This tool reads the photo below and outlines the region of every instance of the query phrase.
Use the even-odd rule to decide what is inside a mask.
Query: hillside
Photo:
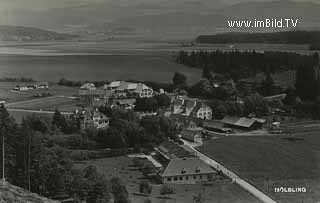
[[[320,17],[320,4],[312,2],[304,1],[306,2],[298,2],[287,0],[275,0],[277,1],[265,2],[246,2],[240,3],[221,9],[218,13],[228,16],[232,16],[236,19],[252,18],[256,18],[260,19],[265,18],[298,18],[304,24],[311,21],[318,22]]]
[[[0,25],[0,41],[38,41],[59,40],[65,40],[70,39],[76,37],[75,35],[64,34],[40,29],[31,27],[13,26],[4,25]]]
[[[283,32],[261,33],[245,33],[241,32],[225,33],[213,35],[204,35],[200,36],[195,40],[199,43],[258,43],[291,44],[308,44],[318,42],[320,42],[320,31],[286,31],[288,32]]]
[[[17,203],[31,203],[29,202],[36,203],[60,203],[57,201],[51,200],[33,193],[31,193],[21,188],[10,184],[11,183],[0,181],[0,203],[8,203],[12,202]]]

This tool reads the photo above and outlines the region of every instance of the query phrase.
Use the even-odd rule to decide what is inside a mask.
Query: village
[[[175,191],[179,191],[187,185],[201,186],[210,190],[211,186],[218,183],[237,185],[252,196],[263,202],[275,202],[271,198],[246,179],[241,178],[238,173],[206,154],[204,150],[210,150],[210,143],[228,137],[240,139],[251,137],[264,139],[270,137],[280,137],[284,138],[291,137],[296,128],[288,123],[292,121],[292,112],[286,108],[283,102],[287,97],[286,93],[282,93],[264,97],[258,96],[253,96],[252,100],[260,105],[252,108],[252,112],[244,116],[229,115],[225,111],[221,113],[221,107],[212,105],[208,99],[191,96],[180,90],[168,91],[162,88],[154,88],[142,82],[137,82],[119,80],[101,84],[102,83],[87,82],[75,87],[69,87],[46,82],[25,84],[11,84],[7,98],[1,102],[18,121],[31,114],[51,117],[60,114],[71,121],[75,121],[82,132],[96,132],[98,137],[93,139],[99,140],[99,132],[105,133],[115,121],[115,112],[126,115],[124,120],[128,119],[131,113],[141,121],[156,118],[165,118],[174,124],[174,135],[165,135],[166,139],[146,150],[139,150],[132,148],[111,148],[101,149],[89,156],[89,160],[103,160],[109,163],[108,159],[128,159],[141,169],[144,177],[151,182],[153,186],[159,188],[161,195],[170,195],[175,198]],[[296,126],[303,126],[307,132],[313,132],[319,129],[313,126],[318,125],[317,121],[297,121]],[[243,106],[249,101],[246,97],[232,96],[225,101],[234,105]],[[213,88],[234,88],[234,82],[229,80],[215,80]],[[138,193],[135,185],[130,193],[138,199],[148,197],[148,192],[140,188]],[[256,83],[247,80],[239,82],[251,90]],[[307,125],[314,127],[305,127],[304,122],[311,122]],[[114,146],[111,136],[109,145]],[[82,151],[77,159],[82,160]],[[259,108],[265,107],[262,114]],[[106,173],[104,166],[101,173]],[[153,193],[149,198],[156,198]],[[67,132],[62,129],[63,133]]]

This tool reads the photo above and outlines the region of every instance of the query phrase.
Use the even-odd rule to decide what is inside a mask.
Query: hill
[[[225,33],[213,35],[204,35],[200,36],[195,40],[199,43],[263,43],[286,44],[308,44],[318,42],[320,42],[320,31],[287,31],[283,32],[259,33],[247,33],[239,32]]]
[[[248,18],[255,18],[259,19],[266,18],[296,18],[300,19],[300,22],[304,24],[311,21],[319,22],[320,14],[319,9],[320,11],[320,4],[312,2],[299,2],[287,0],[275,0],[277,1],[265,2],[245,2],[236,4],[219,10],[218,13],[228,16],[232,16],[236,19],[243,18],[241,19]]]
[[[31,27],[13,26],[4,25],[0,25],[0,40],[5,41],[37,41],[58,40],[64,40],[71,39],[77,36],[74,35],[66,34],[64,34],[40,29]]]
[[[23,189],[19,187],[13,185],[7,182],[0,181],[0,202],[3,203],[15,202],[16,203],[27,203],[31,202],[36,203],[60,203],[57,201],[51,200],[44,197],[42,197],[34,193],[30,193],[30,192]]]

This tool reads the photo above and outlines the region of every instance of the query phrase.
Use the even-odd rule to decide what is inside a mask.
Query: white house
[[[192,158],[172,159],[171,159],[168,165],[161,176],[164,184],[196,184],[198,183],[211,181],[217,172],[212,168],[197,157],[190,157]]]
[[[109,84],[110,85],[105,85],[105,89],[106,88],[110,90],[114,93],[114,95],[119,97],[122,96],[124,97],[129,96],[137,96],[141,98],[145,98],[152,97],[153,95],[153,89],[149,87],[142,83],[135,83],[123,81],[114,81]]]

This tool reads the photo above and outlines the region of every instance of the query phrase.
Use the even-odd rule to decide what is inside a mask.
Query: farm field
[[[29,116],[34,116],[32,115],[40,116],[42,118],[46,118],[51,119],[53,116],[53,114],[44,113],[40,113],[24,112],[20,112],[8,110],[9,114],[14,118],[17,123],[21,123],[23,118]]]
[[[261,190],[268,194],[277,201],[281,203],[293,203],[297,202],[312,203],[319,201],[320,197],[320,136],[316,133],[311,133],[293,137],[233,137],[231,136],[206,142],[204,146],[199,148],[200,151],[218,161]],[[307,193],[274,193],[274,187],[306,187]]]
[[[23,109],[27,110],[46,111],[53,111],[56,109],[60,110],[58,111],[70,112],[80,108],[82,107],[78,106],[79,102],[80,101],[64,97],[52,96],[50,97],[40,98],[22,101],[17,102],[9,103],[5,106],[9,109]]]
[[[50,93],[51,95],[55,95],[72,96],[76,94],[77,94],[77,89],[72,87],[68,87],[52,84],[54,85],[50,85],[50,87],[48,90],[42,89],[31,90],[22,92],[14,91],[11,90],[18,84],[22,86],[27,85],[31,85],[35,83],[29,83],[9,82],[0,82],[0,100],[6,100],[7,102],[8,103],[26,100],[33,99],[34,99],[34,95],[40,93]]]
[[[193,196],[197,195],[201,192],[204,197],[206,203],[228,203],[232,202],[243,203],[256,203],[260,202],[236,185],[227,180],[218,181],[214,184],[209,186],[193,185],[181,185],[173,186],[175,193],[166,197],[166,199],[160,197],[160,192],[161,184],[153,184],[152,194],[149,197],[139,196],[132,194],[139,192],[139,183],[145,178],[142,173],[133,166],[133,159],[123,156],[119,157],[107,158],[102,159],[92,160],[76,164],[75,168],[83,168],[89,165],[93,165],[97,167],[98,170],[108,178],[119,177],[125,182],[131,199],[133,203],[139,203],[143,202],[147,199],[149,199],[154,203],[193,203]]]

